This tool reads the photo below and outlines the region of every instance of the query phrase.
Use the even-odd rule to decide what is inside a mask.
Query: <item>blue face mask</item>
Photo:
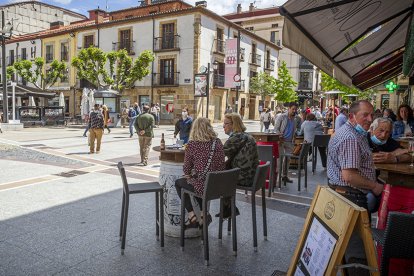
[[[357,132],[362,135],[367,135],[367,131],[359,124],[358,124],[354,127]]]
[[[386,141],[382,141],[378,139],[375,135],[372,135],[371,138],[371,140],[374,144],[379,145],[383,145],[387,142]]]

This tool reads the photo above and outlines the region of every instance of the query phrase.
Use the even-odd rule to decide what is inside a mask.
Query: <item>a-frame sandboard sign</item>
[[[289,266],[288,275],[336,275],[342,262],[350,238],[354,230],[362,239],[368,264],[374,271],[371,270],[371,275],[379,275],[378,271],[378,267],[374,245],[371,234],[369,218],[366,210],[356,205],[331,189],[327,187],[318,186],[316,191],[303,228],[300,238]]]

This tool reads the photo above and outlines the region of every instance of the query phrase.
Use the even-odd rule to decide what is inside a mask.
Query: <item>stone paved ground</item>
[[[317,183],[324,183],[325,173],[319,166],[315,176],[310,176],[308,191],[297,192],[296,181],[274,194],[273,199],[267,199],[269,236],[267,242],[262,239],[261,213],[258,209],[259,252],[254,252],[252,247],[251,206],[248,199],[239,193],[237,204],[242,214],[238,218],[238,257],[232,256],[231,236],[224,235],[222,245],[217,240],[218,223],[215,219],[210,227],[210,252],[211,264],[207,269],[203,264],[203,249],[199,239],[188,239],[184,253],[180,251],[178,238],[166,237],[165,249],[161,249],[155,238],[154,213],[153,209],[154,203],[153,195],[134,195],[131,199],[126,251],[124,256],[120,256],[120,244],[118,237],[121,202],[121,181],[115,166],[120,159],[124,162],[130,180],[136,182],[157,180],[159,169],[158,153],[151,152],[149,166],[145,168],[136,166],[139,161],[137,138],[129,139],[128,128],[119,128],[104,136],[101,154],[88,155],[87,141],[81,129],[27,128],[19,132],[4,132],[0,138],[0,275],[172,275],[226,275],[271,275],[275,270],[286,271],[302,228],[308,205]],[[167,144],[172,140],[173,126],[163,126],[155,131],[154,146],[159,144],[161,133],[165,133]],[[257,131],[258,122],[246,122],[249,131]],[[226,138],[220,125],[214,125],[221,138]],[[212,202],[211,211],[214,215],[218,210],[217,202]]]

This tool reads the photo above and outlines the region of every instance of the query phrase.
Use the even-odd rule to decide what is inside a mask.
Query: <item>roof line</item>
[[[0,5],[0,9],[12,6],[22,5],[29,4],[37,4],[52,7],[66,12],[71,14],[79,16],[83,18],[88,18],[84,15],[67,9],[57,6],[42,2],[38,1],[33,1],[26,1],[18,2],[2,5]]]

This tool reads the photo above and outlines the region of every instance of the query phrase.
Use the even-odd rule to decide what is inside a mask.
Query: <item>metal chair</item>
[[[219,239],[222,239],[223,209],[223,200],[226,196],[231,198],[231,207],[232,211],[231,217],[234,226],[232,234],[233,236],[233,251],[234,255],[237,255],[237,242],[236,221],[235,204],[236,186],[238,181],[240,170],[238,167],[230,170],[214,172],[208,172],[205,182],[204,192],[202,196],[184,188],[181,189],[181,217],[184,218],[185,212],[184,206],[185,204],[185,193],[191,196],[197,197],[202,199],[202,210],[203,218],[207,218],[207,207],[210,200],[220,199],[220,208],[219,231]],[[204,255],[205,265],[209,266],[209,252],[208,231],[208,227],[207,223],[203,223],[203,233]],[[182,218],[180,227],[181,225],[180,245],[182,250],[184,250],[184,221]]]
[[[286,153],[279,156],[281,158],[287,158],[294,159],[298,160],[298,191],[302,190],[301,189],[301,173],[302,165],[305,171],[305,189],[307,189],[307,158],[311,144],[312,143],[303,143],[302,146],[301,150],[299,155],[295,155],[291,153]],[[285,163],[286,171],[288,166],[287,162],[280,162],[279,169],[279,189],[281,189],[282,177],[282,163]],[[286,186],[286,179],[284,182],[284,186]]]
[[[118,162],[118,169],[122,178],[123,188],[122,206],[120,228],[120,232],[119,234],[122,241],[121,246],[121,254],[124,255],[126,239],[127,226],[129,203],[129,198],[130,194],[134,194],[147,193],[155,192],[156,204],[156,232],[157,240],[159,240],[159,236],[161,231],[161,247],[164,247],[164,222],[163,193],[163,189],[161,185],[157,182],[148,182],[144,183],[128,184],[128,183],[124,167],[122,162]]]
[[[319,147],[324,147],[327,149],[328,147],[331,136],[332,135],[315,135],[314,140],[312,146],[312,173],[314,174],[317,162],[317,151]]]
[[[253,231],[253,243],[254,251],[257,251],[257,233],[256,212],[256,192],[260,190],[262,191],[262,202],[263,224],[263,231],[264,239],[267,240],[267,229],[266,206],[266,201],[265,186],[267,173],[270,167],[271,162],[267,161],[266,163],[257,167],[255,175],[252,186],[247,187],[245,186],[241,186],[237,185],[236,188],[242,190],[251,192],[252,217]],[[231,221],[229,220],[228,229],[231,229]]]
[[[414,214],[410,214],[397,212],[389,212],[385,230],[372,229],[372,233],[373,239],[379,243],[382,247],[382,251],[380,267],[380,274],[385,276],[389,274],[389,264],[391,258],[410,259],[414,259]]]
[[[275,165],[273,153],[273,145],[259,145],[257,146],[258,152],[258,157],[260,161],[266,162],[270,162],[270,169],[269,177],[268,196],[270,197],[272,192],[274,191],[274,178],[275,180],[274,171],[274,167]]]

